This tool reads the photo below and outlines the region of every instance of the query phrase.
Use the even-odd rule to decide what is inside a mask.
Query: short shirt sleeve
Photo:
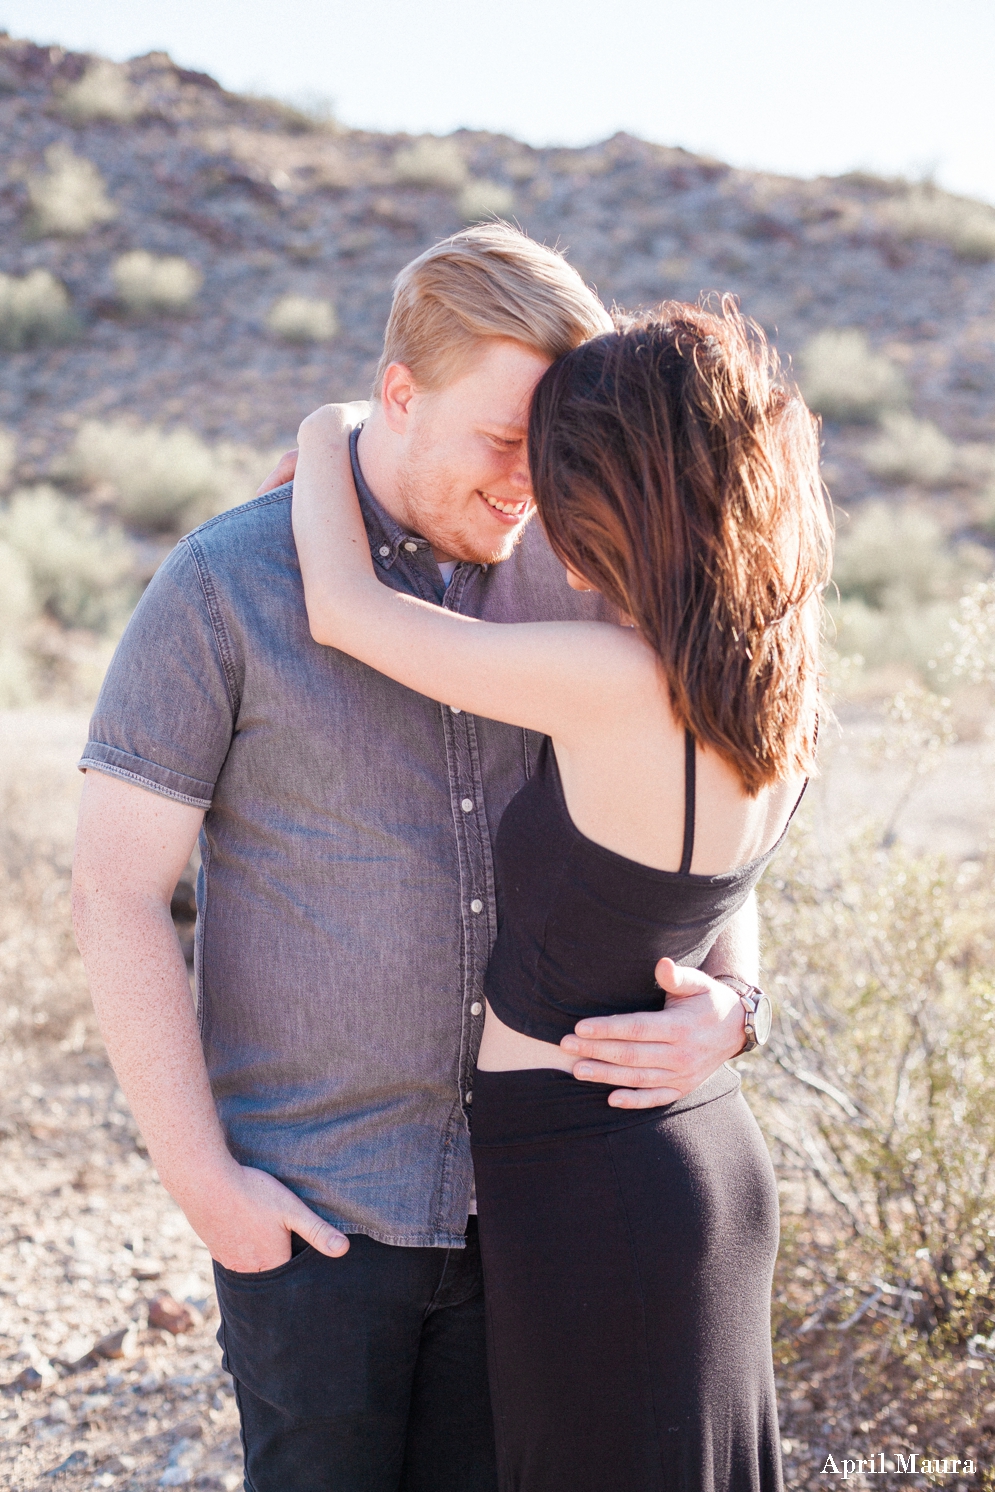
[[[108,669],[90,725],[89,739],[78,767],[100,770],[195,807],[209,809],[216,782],[230,746],[238,705],[238,670],[216,595],[187,541],[182,541],[157,571],[134,612]]]

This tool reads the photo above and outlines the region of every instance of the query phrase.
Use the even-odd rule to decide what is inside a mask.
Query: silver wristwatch
[[[773,1009],[771,999],[764,991],[733,974],[720,974],[713,977],[732,988],[738,995],[745,1011],[745,1041],[737,1056],[746,1053],[766,1044],[771,1033]]]

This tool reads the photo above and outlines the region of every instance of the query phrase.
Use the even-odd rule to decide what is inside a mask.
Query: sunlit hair
[[[505,223],[494,222],[467,229],[433,246],[407,265],[395,279],[392,306],[372,395],[379,399],[385,370],[394,361],[407,365],[420,388],[442,388],[465,370],[485,338],[510,338],[552,360],[594,336],[611,329],[612,322],[605,308],[563,256]]]
[[[557,556],[625,613],[658,654],[677,719],[736,769],[751,796],[767,784],[813,768],[821,592],[828,580],[833,532],[818,471],[818,426],[800,396],[782,380],[774,351],[727,297],[718,312],[680,303],[665,303],[653,312],[618,319],[617,330],[576,348],[547,371],[535,391],[529,433],[529,457],[538,512]]]

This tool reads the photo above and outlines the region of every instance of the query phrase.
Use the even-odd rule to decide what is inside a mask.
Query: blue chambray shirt
[[[491,842],[505,806],[526,779],[540,739],[530,732],[452,710],[311,639],[291,525],[290,485],[209,521],[180,542],[151,581],[115,654],[99,697],[80,767],[101,770],[206,811],[201,837],[196,964],[199,1021],[210,1082],[229,1147],[238,1161],[273,1173],[336,1227],[396,1246],[459,1246],[463,1243],[472,1179],[467,1121],[483,1012],[482,978],[497,928]],[[470,615],[497,621],[605,618],[600,598],[573,592],[535,521],[510,559],[492,567],[460,563],[447,590],[427,542],[402,530],[378,505],[360,473],[353,443],[354,465],[372,554],[384,584]]]

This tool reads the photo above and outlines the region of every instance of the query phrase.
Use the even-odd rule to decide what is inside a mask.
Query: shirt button
[[[456,707],[450,706],[451,713],[454,715],[458,715],[462,712],[460,707]]]
[[[410,553],[415,552],[418,546],[415,542],[408,541],[403,546],[406,551]]]
[[[465,798],[461,800],[461,807],[464,812],[468,813],[473,810],[474,805],[473,800],[469,798]]]
[[[388,557],[390,553],[390,546],[386,545],[381,545],[378,551],[379,555],[384,558]]]
[[[476,1001],[471,1004],[470,1011],[471,1015],[478,1016],[482,1013],[483,1007],[480,1001]]]
[[[470,903],[470,909],[472,913],[477,914],[481,913],[483,909],[483,903],[479,898],[475,898]]]
[[[472,1090],[468,1090],[465,1096],[465,1101],[468,1106],[472,1104],[473,1095]]]

